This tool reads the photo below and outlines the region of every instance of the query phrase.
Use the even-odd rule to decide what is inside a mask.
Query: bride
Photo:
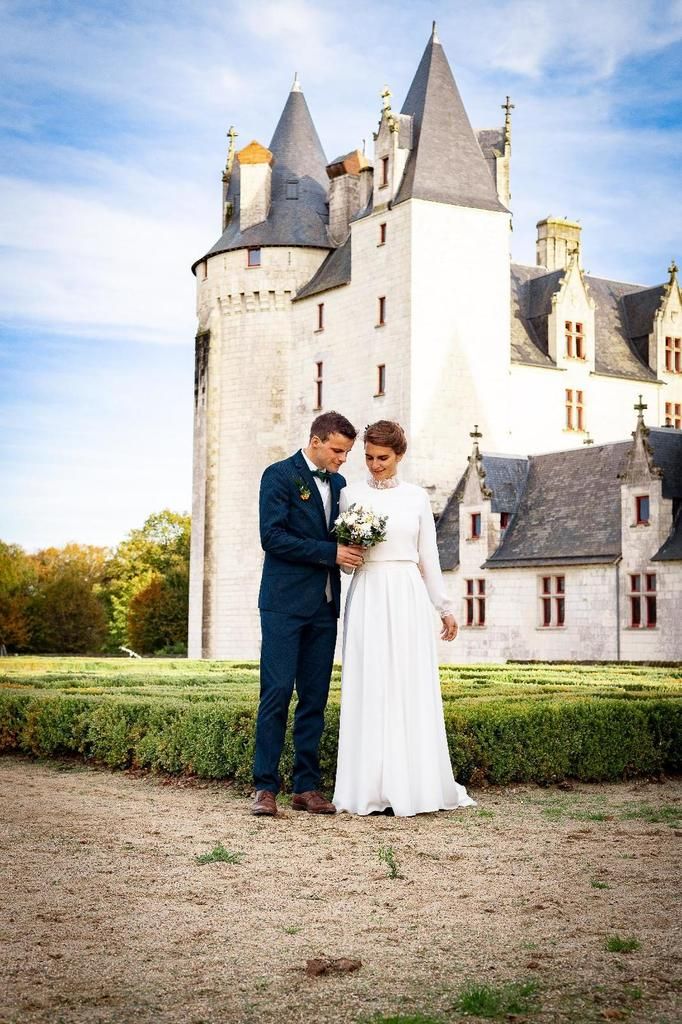
[[[396,470],[408,446],[401,425],[383,420],[366,427],[363,439],[369,476],[366,483],[348,485],[341,493],[341,512],[355,502],[387,517],[386,539],[366,552],[364,564],[354,572],[345,606],[341,710],[336,787],[333,801],[338,810],[364,815],[391,810],[400,817],[475,804],[465,791],[454,779],[446,740],[431,603],[441,616],[443,640],[454,640],[458,628],[445,590],[439,563],[434,522],[428,497],[424,489],[400,480]]]

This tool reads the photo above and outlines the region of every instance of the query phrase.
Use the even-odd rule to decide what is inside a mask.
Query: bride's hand
[[[458,632],[457,622],[452,614],[446,614],[441,617],[443,628],[440,635],[441,639],[448,641],[454,640]]]

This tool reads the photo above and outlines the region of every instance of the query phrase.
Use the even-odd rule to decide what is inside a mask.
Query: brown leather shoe
[[[251,814],[258,816],[276,816],[278,812],[276,803],[275,794],[270,791],[264,790],[256,791],[255,799],[251,807]]]
[[[336,810],[335,806],[325,798],[323,794],[318,791],[308,791],[303,793],[293,795],[292,802],[292,809],[317,814],[335,814]]]

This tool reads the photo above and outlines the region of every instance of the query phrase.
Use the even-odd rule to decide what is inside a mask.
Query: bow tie
[[[320,469],[316,469],[311,472],[313,476],[319,478],[322,482],[327,483],[329,482],[330,474],[328,470]]]

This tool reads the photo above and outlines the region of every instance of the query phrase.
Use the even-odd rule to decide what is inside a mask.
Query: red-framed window
[[[252,247],[247,249],[247,268],[261,267],[261,251],[260,247]]]
[[[655,573],[645,573],[643,574],[630,574],[629,580],[630,584],[629,596],[630,606],[630,628],[655,628],[657,623],[657,582]]]
[[[381,158],[381,174],[380,187],[386,187],[389,183],[388,175],[389,171],[389,156],[385,156]]]
[[[648,495],[639,495],[635,497],[635,509],[636,525],[648,525],[650,521],[650,500]]]
[[[682,338],[666,337],[665,342],[665,368],[667,372],[676,373],[682,373]]]
[[[665,425],[677,429],[682,429],[682,403],[665,402]]]
[[[565,394],[565,411],[566,415],[565,426],[565,430],[583,432],[584,430],[584,399],[582,390],[574,389],[566,389]]]
[[[378,299],[378,315],[377,326],[381,326],[385,325],[386,321],[386,297],[381,295]]]
[[[565,326],[566,358],[585,359],[585,350],[583,324],[578,322],[566,321]]]
[[[485,579],[480,578],[478,579],[469,579],[465,580],[465,622],[467,626],[480,627],[484,626],[486,622],[486,583]]]
[[[385,364],[378,364],[377,369],[377,389],[374,397],[379,397],[385,395],[386,381],[386,368]]]
[[[382,222],[379,226],[379,241],[378,245],[383,245],[386,243],[387,233],[387,224]]]
[[[316,330],[320,331],[324,330],[325,308],[324,302],[317,304],[317,325]]]
[[[471,539],[477,539],[481,537],[481,512],[471,513],[471,531],[470,535]]]
[[[565,626],[565,576],[542,576],[539,581],[539,622],[542,627],[549,628],[557,628]]]
[[[316,370],[314,379],[315,393],[315,399],[314,410],[317,411],[323,408],[323,362],[319,361],[315,363]]]

